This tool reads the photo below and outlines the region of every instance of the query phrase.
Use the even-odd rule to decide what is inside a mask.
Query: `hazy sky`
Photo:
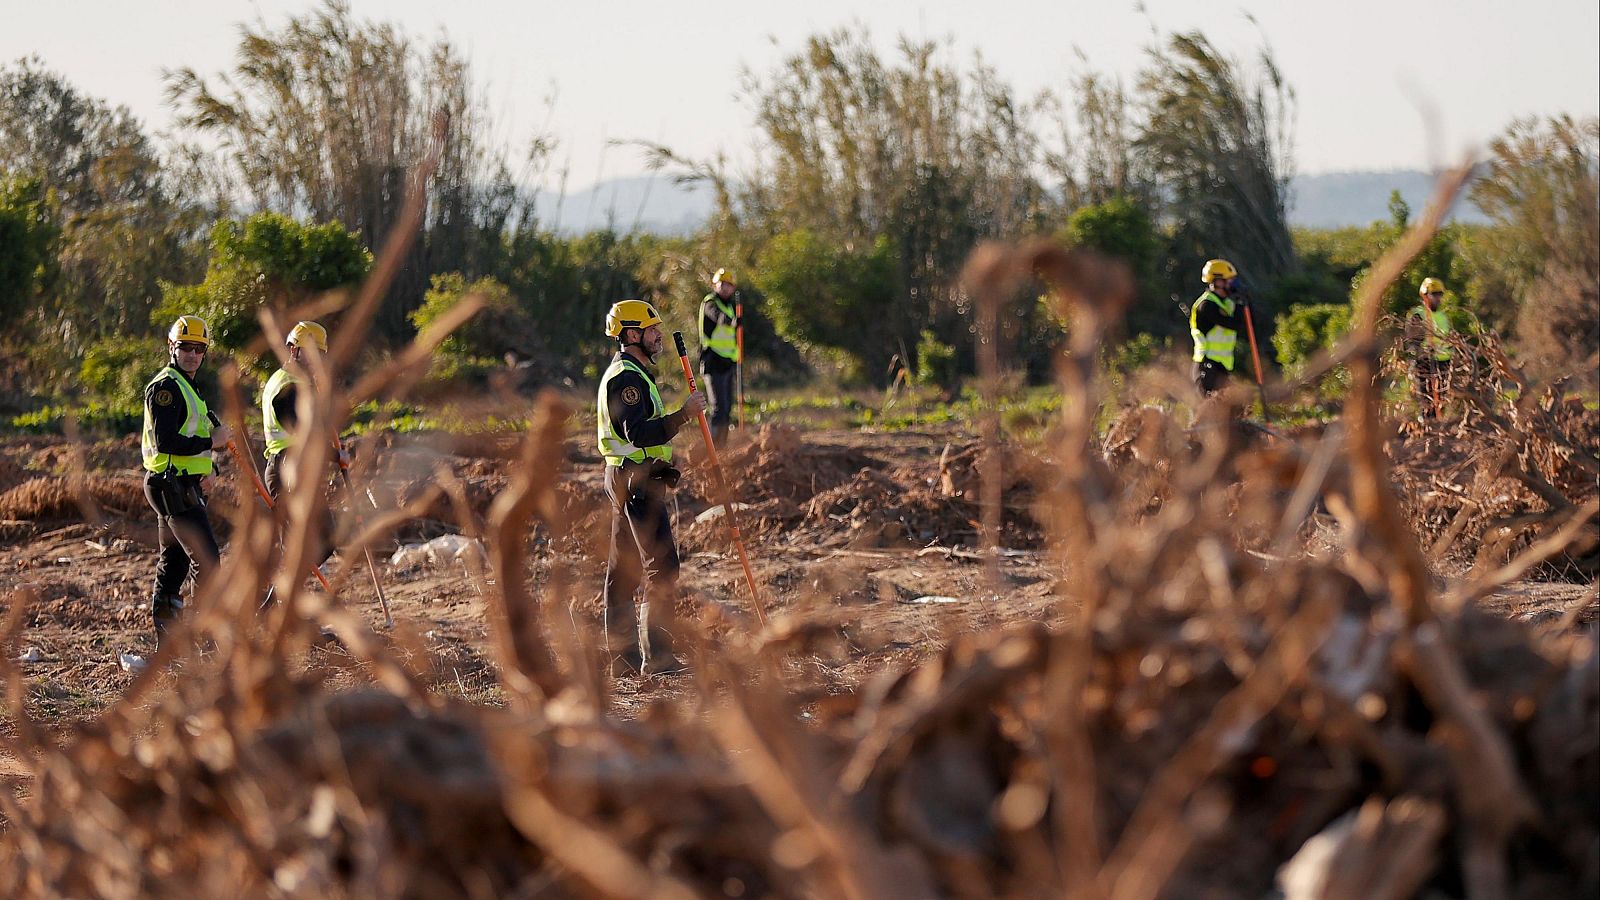
[[[352,0],[357,16],[399,22],[413,35],[432,37],[443,31],[467,52],[499,122],[500,139],[523,145],[536,130],[548,130],[561,142],[556,161],[569,167],[569,189],[644,170],[637,150],[605,147],[608,139],[640,138],[663,142],[690,156],[710,156],[720,147],[736,158],[748,156],[753,136],[751,111],[737,99],[742,65],[764,73],[812,33],[855,22],[866,24],[883,52],[897,35],[951,39],[962,62],[976,50],[1022,93],[1063,88],[1075,74],[1091,70],[1131,77],[1141,65],[1153,25],[1165,32],[1201,28],[1215,44],[1248,58],[1266,39],[1298,96],[1297,155],[1299,172],[1428,167],[1498,133],[1515,115],[1600,112],[1600,5],[1593,0],[1366,0],[1224,3],[1175,0],[1033,0],[933,3],[922,0],[837,0],[640,2],[629,0],[489,2],[485,0]],[[172,113],[163,105],[161,70],[189,66],[207,75],[229,66],[242,20],[280,25],[289,13],[314,7],[314,0],[0,0],[0,61],[35,53],[82,91],[132,109],[155,131],[169,127]],[[1426,109],[1439,125],[1432,135],[1424,126]]]

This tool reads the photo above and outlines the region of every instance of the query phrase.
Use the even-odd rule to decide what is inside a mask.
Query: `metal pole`
[[[742,297],[736,294],[736,328],[737,358],[736,362],[738,426],[742,432],[745,427],[744,361],[745,357],[744,344],[744,331],[742,301]]]
[[[394,622],[389,604],[380,582],[370,546],[363,545],[363,549],[373,585],[385,618],[385,629],[393,629]],[[348,465],[344,459],[344,447],[336,434],[333,441],[340,474],[347,493],[354,493],[353,487],[348,471]],[[376,510],[376,500],[368,493],[368,498]]]

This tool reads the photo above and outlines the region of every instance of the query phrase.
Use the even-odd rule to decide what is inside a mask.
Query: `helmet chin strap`
[[[657,354],[651,351],[642,341],[625,341],[620,341],[621,347],[625,348],[630,347],[638,347],[650,363],[654,364]],[[627,329],[631,331],[636,329]]]

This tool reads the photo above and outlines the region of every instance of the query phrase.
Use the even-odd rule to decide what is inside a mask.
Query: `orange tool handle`
[[[697,416],[708,453],[723,501],[724,513],[751,595],[753,608],[760,624],[765,627],[767,621],[738,527],[735,523],[732,496],[726,484],[707,419],[702,410]],[[697,388],[688,357],[685,343],[681,332],[673,332],[675,344],[690,392],[694,392]]]
[[[1253,319],[1250,308],[1247,304],[1244,309],[1248,335],[1251,349],[1255,376],[1259,386],[1263,384],[1262,372],[1253,325]]]

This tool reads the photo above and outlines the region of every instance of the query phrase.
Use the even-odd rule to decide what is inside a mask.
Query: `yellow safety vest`
[[[1429,331],[1423,340],[1424,348],[1432,353],[1435,361],[1447,361],[1453,358],[1453,347],[1446,337],[1453,332],[1448,315],[1442,309],[1429,312],[1424,304],[1420,304],[1410,312],[1410,318],[1421,318]]]
[[[611,379],[630,369],[644,378],[648,386],[652,407],[651,419],[665,417],[665,409],[655,381],[636,362],[624,355],[611,363],[601,380],[598,393],[598,418],[597,437],[600,452],[608,466],[621,466],[625,460],[637,463],[649,458],[671,462],[672,450],[668,444],[641,448],[632,444],[615,431],[608,409],[608,385]]]
[[[264,389],[262,397],[262,407],[265,444],[264,457],[270,459],[288,448],[290,441],[290,433],[280,424],[274,404],[279,394],[286,387],[297,382],[286,369],[280,368],[270,378]]]
[[[1221,298],[1211,291],[1206,291],[1193,304],[1190,314],[1190,329],[1194,344],[1193,361],[1198,362],[1207,359],[1220,363],[1230,373],[1234,368],[1237,331],[1220,325],[1215,326],[1207,333],[1202,333],[1198,326],[1198,313],[1202,304],[1209,301],[1216,304],[1229,317],[1234,313],[1235,305],[1231,298]]]
[[[194,455],[179,455],[162,453],[157,450],[154,421],[146,402],[141,437],[141,449],[144,469],[157,473],[166,471],[169,467],[183,474],[205,475],[213,472],[213,462],[210,450]],[[210,437],[211,429],[207,406],[186,377],[176,368],[169,365],[158,372],[146,386],[146,391],[157,382],[170,377],[176,384],[186,407],[186,417],[179,434],[188,437]]]
[[[715,293],[706,295],[706,301],[714,303],[723,316],[715,325],[711,334],[705,345],[707,349],[729,360],[736,360],[737,353],[736,329],[734,324],[735,310],[731,307],[725,306]]]

